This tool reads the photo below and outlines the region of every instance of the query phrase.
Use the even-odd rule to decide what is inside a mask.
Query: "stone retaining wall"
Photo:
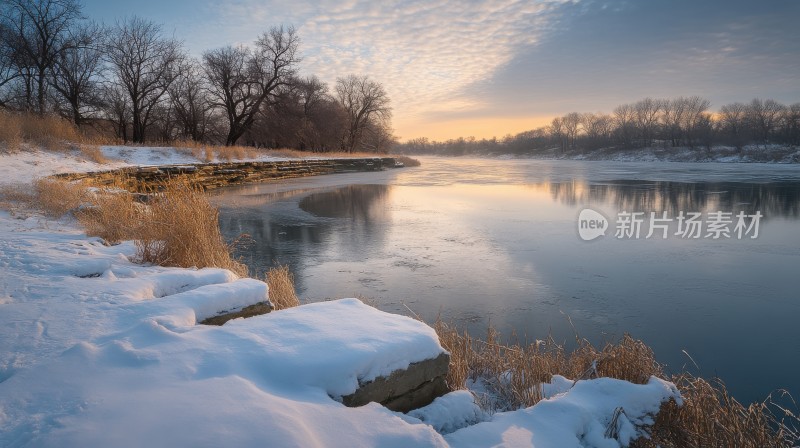
[[[168,180],[182,179],[206,189],[213,189],[226,186],[260,182],[264,181],[335,173],[377,171],[396,167],[395,158],[379,158],[301,159],[269,162],[265,161],[251,162],[229,162],[182,165],[170,165],[146,167],[127,167],[114,170],[82,173],[68,173],[58,174],[53,177],[72,181],[90,179],[98,185],[112,185],[136,192],[146,192],[158,187]]]

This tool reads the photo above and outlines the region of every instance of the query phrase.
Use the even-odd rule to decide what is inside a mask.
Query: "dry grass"
[[[15,207],[31,210],[38,210],[49,217],[57,218],[77,209],[86,202],[87,196],[86,188],[82,185],[61,180],[46,178],[36,179],[31,185],[8,185],[0,189],[0,195],[4,208],[11,209]]]
[[[87,194],[84,186],[60,180],[46,178],[36,180],[33,184],[37,205],[45,214],[51,217],[58,217],[62,216],[71,210],[75,210],[83,204],[86,199]]]
[[[680,407],[671,401],[663,405],[651,430],[651,439],[639,439],[631,446],[638,448],[672,447],[707,448],[739,447],[744,448],[777,447],[794,447],[800,439],[797,416],[787,409],[774,403],[770,397],[763,402],[745,406],[730,396],[724,384],[718,381],[712,382],[687,374],[681,374],[671,378],[681,392],[684,402]]]
[[[353,153],[345,152],[310,152],[286,148],[276,149],[258,148],[251,146],[242,146],[238,145],[232,146],[213,145],[189,140],[177,140],[168,144],[179,150],[189,150],[196,159],[206,162],[211,162],[215,160],[224,161],[229,161],[255,158],[261,156],[280,158],[294,158],[299,159],[313,157],[342,158],[358,158],[389,157],[393,156],[372,153],[358,152]],[[411,161],[409,166],[418,166],[419,162],[410,158],[404,158]]]
[[[88,235],[100,237],[108,243],[113,244],[126,240],[133,240],[141,236],[140,228],[147,219],[146,207],[138,202],[128,193],[122,190],[99,191],[92,196],[87,207],[83,207],[76,215],[78,220],[84,228]]]
[[[606,344],[600,351],[584,340],[579,340],[577,349],[569,352],[550,339],[527,345],[501,343],[498,333],[490,328],[485,341],[476,340],[437,319],[434,326],[442,344],[452,355],[447,381],[451,389],[464,389],[468,379],[481,379],[494,395],[490,400],[478,398],[480,403],[489,411],[516,409],[533,405],[542,399],[541,385],[556,374],[575,379],[588,379],[598,377],[611,377],[641,384],[646,382],[652,375],[665,378],[662,366],[657,363],[651,349],[641,341],[626,335],[617,344]],[[633,446],[641,448],[668,447],[793,447],[800,439],[800,421],[795,414],[771,401],[744,406],[731,397],[722,383],[715,383],[686,374],[666,378],[676,384],[684,399],[683,407],[671,401],[664,404],[651,431],[651,439],[639,439]]]
[[[387,155],[363,152],[343,152],[339,151],[323,152],[315,152],[303,151],[286,148],[282,148],[280,149],[266,149],[262,150],[262,154],[275,157],[294,158],[322,157],[331,158],[362,158],[385,157],[391,157]]]
[[[243,277],[247,275],[247,267],[231,257],[231,245],[226,243],[220,231],[218,220],[219,211],[210,204],[203,191],[185,184],[175,183],[166,185],[162,191],[154,194],[148,205],[146,214],[137,226],[135,239],[138,260],[164,266],[191,267],[216,267],[228,269]]]
[[[0,110],[0,152],[9,152],[11,153],[20,151],[23,142],[21,126],[19,122],[19,117],[15,114],[3,111]]]
[[[109,161],[97,145],[85,144],[79,144],[79,149],[84,158],[99,164],[105,164]]]
[[[257,157],[261,152],[257,148],[240,146],[221,146],[216,148],[217,158],[222,161],[229,161],[253,158]]]
[[[107,137],[94,128],[86,127],[82,132],[70,121],[54,115],[41,116],[30,113],[16,113],[0,109],[0,152],[12,153],[30,149],[42,148],[51,151],[64,151],[78,148],[86,159],[99,163],[108,163],[98,146],[106,144],[118,144],[116,140]]]
[[[656,361],[651,349],[642,342],[625,335],[618,344],[607,344],[599,351],[587,341],[579,339],[577,348],[570,352],[550,338],[532,344],[502,343],[500,336],[493,328],[488,328],[486,340],[477,340],[438,319],[434,325],[442,344],[451,354],[451,368],[446,380],[451,389],[464,389],[468,378],[474,380],[481,379],[490,387],[497,400],[492,404],[497,408],[490,411],[515,409],[535,405],[541,398],[541,384],[547,382],[556,374],[575,379],[585,379],[604,376],[622,379],[640,384],[646,383],[652,375],[663,376],[663,370]]]
[[[24,149],[23,142],[50,150],[64,150],[71,149],[71,143],[82,141],[82,136],[76,127],[70,122],[59,117],[51,115],[39,116],[35,114],[15,113],[0,110],[0,142],[7,152],[16,152]]]
[[[275,310],[280,310],[297,306],[301,303],[296,294],[293,276],[288,267],[284,265],[276,267],[270,268],[266,275],[266,279],[269,289],[269,295],[270,301],[273,305]]]
[[[170,145],[178,149],[188,149],[196,159],[209,163],[216,160],[221,161],[231,161],[255,158],[267,152],[267,150],[246,146],[225,146],[211,145],[191,140],[179,140],[171,143]]]

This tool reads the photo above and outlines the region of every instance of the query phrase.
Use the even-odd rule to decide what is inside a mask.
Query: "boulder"
[[[372,381],[364,383],[359,383],[359,388],[352,394],[342,397],[343,404],[350,407],[362,406],[370,402],[377,402],[394,411],[405,412],[428,405],[436,398],[445,394],[449,391],[444,378],[448,371],[449,361],[449,354],[443,352],[438,357],[410,364],[408,368],[394,371],[388,377],[379,377]]]

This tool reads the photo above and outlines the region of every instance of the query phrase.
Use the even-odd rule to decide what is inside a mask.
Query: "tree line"
[[[81,128],[111,134],[125,142],[192,140],[197,142],[321,151],[363,151],[386,152],[396,139],[392,132],[390,100],[383,86],[366,76],[349,75],[337,78],[333,89],[315,76],[300,76],[299,36],[293,27],[275,26],[264,32],[249,46],[226,46],[205,51],[198,59],[189,55],[180,40],[164,32],[162,25],[140,17],[126,17],[109,26],[86,19],[79,0],[4,0],[0,6],[0,109],[41,115],[58,114]]]
[[[533,155],[546,152],[560,154],[582,153],[602,149],[622,150],[655,147],[686,147],[709,151],[715,144],[735,147],[740,153],[746,145],[764,144],[800,145],[800,102],[788,106],[771,99],[754,99],[748,103],[735,103],[724,105],[716,113],[710,110],[710,100],[697,96],[669,99],[646,98],[634,103],[620,105],[610,113],[571,113],[553,119],[550,125],[497,139],[458,138],[440,142],[421,137],[396,146],[400,152],[451,155],[478,154],[502,154]]]

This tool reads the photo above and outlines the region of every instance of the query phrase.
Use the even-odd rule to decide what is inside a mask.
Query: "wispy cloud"
[[[377,2],[366,0],[312,2],[308,0],[283,4],[267,4],[254,0],[242,2],[225,2],[218,4],[219,18],[226,27],[235,27],[239,36],[248,29],[253,36],[273,23],[293,24],[298,28],[303,44],[303,68],[329,82],[348,73],[367,74],[385,85],[392,99],[397,119],[409,121],[442,111],[450,112],[481,106],[481,99],[465,90],[471,84],[490,78],[495,71],[510,61],[519,50],[536,44],[558,22],[560,5],[577,2],[569,0],[481,0],[477,1],[421,0]]]

